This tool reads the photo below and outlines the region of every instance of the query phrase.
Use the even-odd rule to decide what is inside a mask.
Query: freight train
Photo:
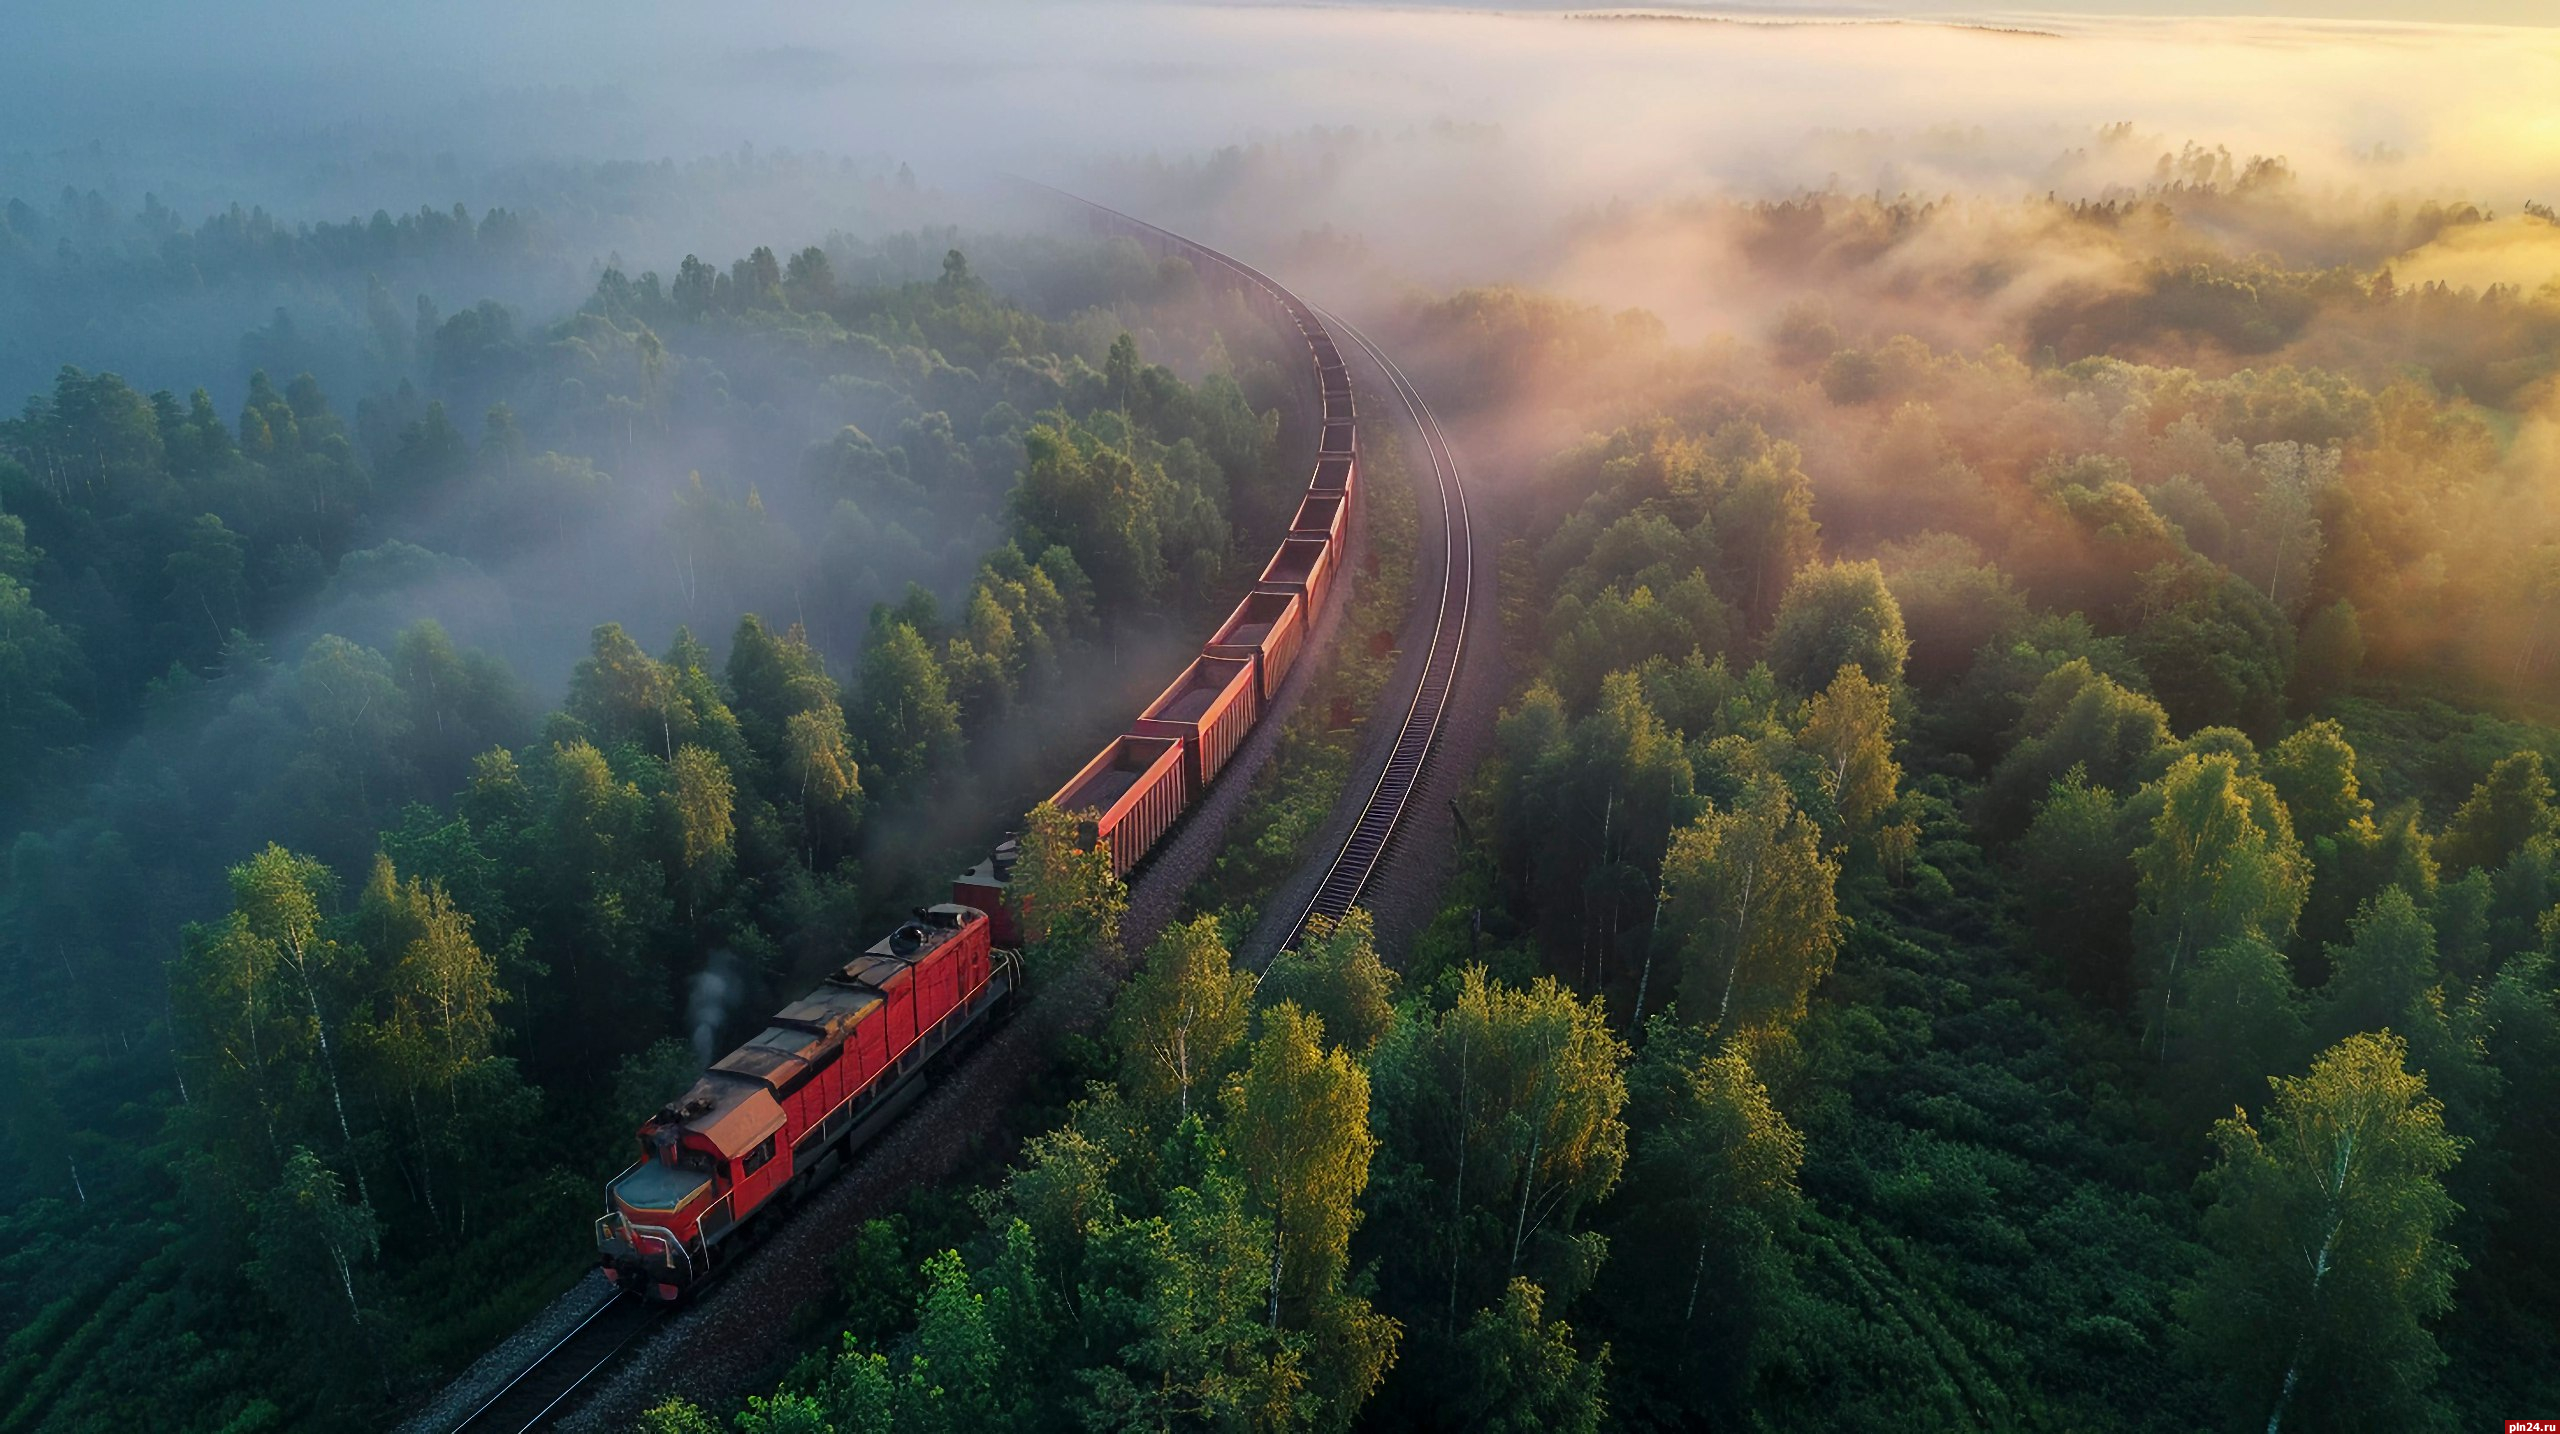
[[[1010,838],[953,883],[950,902],[916,909],[913,918],[769,1019],[760,1033],[710,1066],[692,1088],[640,1125],[636,1161],[612,1180],[593,1233],[603,1274],[622,1291],[665,1303],[681,1301],[734,1256],[741,1242],[864,1145],[922,1092],[929,1068],[956,1057],[1021,995],[1019,913],[1008,893],[1017,848]],[[1175,681],[1050,798],[1080,819],[1079,841],[1108,852],[1114,872],[1126,877],[1212,784],[1274,701],[1306,647],[1347,554],[1360,463],[1351,383],[1339,351],[1315,312],[1262,274],[1166,232],[1107,211],[1090,212],[1098,233],[1133,238],[1154,257],[1190,259],[1211,291],[1235,296],[1304,340],[1320,437],[1313,475],[1288,531],[1256,583]]]

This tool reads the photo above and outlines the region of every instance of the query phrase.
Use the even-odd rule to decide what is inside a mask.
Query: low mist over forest
[[[706,1304],[585,1403],[579,1426],[684,1434],[1009,1428],[2454,1429],[2560,1408],[2560,1248],[2542,1175],[2560,1151],[2560,32],[2497,0],[2447,15],[2371,0],[2225,19],[2192,5],[1994,11],[1219,5],[453,7],[382,19],[301,3],[91,8],[46,0],[0,71],[0,1403],[0,1430],[450,1428],[440,1391],[574,1287],[636,1128],[763,1019],[1021,830],[1035,1055],[930,1178],[894,1176],[748,1348]],[[1253,935],[1337,841],[1437,569],[1430,453],[1359,363],[1363,484],[1354,594],[1216,854],[1152,943],[1121,943],[1131,893],[1045,798],[1186,666],[1291,527],[1315,450],[1305,348],[1189,260],[1104,234],[1042,183],[1105,202],[1254,262],[1391,354],[1450,432],[1477,522],[1479,618],[1422,871],[1265,966]]]

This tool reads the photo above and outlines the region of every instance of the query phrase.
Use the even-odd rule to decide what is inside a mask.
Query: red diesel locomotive
[[[1008,889],[1019,846],[1010,838],[952,885],[952,902],[927,908],[768,1021],[760,1033],[713,1064],[689,1090],[639,1127],[639,1159],[614,1179],[594,1231],[601,1268],[622,1291],[677,1302],[726,1262],[741,1232],[803,1192],[830,1161],[847,1161],[922,1091],[925,1068],[1001,1013],[1020,991],[1020,913]],[[1252,590],[1166,692],[1050,799],[1081,818],[1080,839],[1109,853],[1115,871],[1126,876],[1204,792],[1269,708],[1313,630],[1347,555],[1357,478],[1357,438],[1349,373],[1320,318],[1265,276],[1154,227],[1096,210],[1097,228],[1134,238],[1156,257],[1180,254],[1200,265],[1203,282],[1296,329],[1306,343],[1320,428],[1316,468],[1288,533]]]
[[[803,1192],[827,1158],[846,1159],[913,1098],[923,1066],[992,1016],[1019,988],[1018,966],[1012,953],[993,948],[990,917],[972,906],[931,906],[769,1019],[764,1031],[713,1064],[689,1091],[640,1126],[640,1158],[609,1185],[611,1207],[595,1224],[599,1261],[607,1277],[622,1289],[664,1301],[677,1301],[721,1263],[729,1241],[762,1212]]]

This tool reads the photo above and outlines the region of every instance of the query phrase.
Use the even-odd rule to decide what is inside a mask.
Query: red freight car
[[[1351,457],[1326,455],[1320,459],[1309,486],[1309,492],[1340,496],[1348,504],[1355,492],[1357,473],[1357,463]]]
[[[1343,495],[1311,491],[1303,500],[1291,524],[1291,537],[1321,537],[1329,540],[1339,555],[1348,528],[1349,506]]]
[[[1309,619],[1303,603],[1296,595],[1258,591],[1248,594],[1203,650],[1207,656],[1250,659],[1255,663],[1257,691],[1266,708],[1276,696],[1306,637]]]
[[[1248,658],[1199,657],[1131,726],[1133,735],[1177,738],[1184,743],[1184,763],[1190,799],[1196,802],[1250,732],[1261,706],[1254,682],[1254,663]]]
[[[1125,735],[1113,741],[1050,799],[1068,813],[1094,812],[1094,818],[1079,831],[1079,846],[1104,846],[1110,852],[1114,873],[1125,877],[1187,806],[1183,764],[1184,745],[1180,739]]]
[[[1310,624],[1321,614],[1334,577],[1334,557],[1329,540],[1321,537],[1292,536],[1283,540],[1257,582],[1257,591],[1293,591],[1302,597]]]
[[[1011,960],[993,951],[989,917],[971,906],[931,906],[771,1018],[763,1032],[713,1064],[687,1093],[641,1125],[641,1159],[611,1182],[611,1208],[595,1225],[599,1261],[608,1278],[622,1288],[661,1300],[679,1300],[720,1262],[727,1239],[796,1182],[803,1188],[830,1152],[850,1156],[914,1094],[912,1078],[926,1060],[994,1009],[1016,985]]]
[[[1326,394],[1323,398],[1323,419],[1326,424],[1349,424],[1355,419],[1355,413],[1352,395],[1347,394]]]

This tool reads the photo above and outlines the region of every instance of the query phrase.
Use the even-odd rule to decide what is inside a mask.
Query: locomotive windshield
[[[613,1190],[615,1198],[628,1209],[635,1211],[670,1213],[680,1210],[709,1186],[711,1177],[701,1170],[680,1168],[652,1162],[639,1166],[616,1181]],[[686,1151],[688,1157],[698,1156],[697,1152]]]

